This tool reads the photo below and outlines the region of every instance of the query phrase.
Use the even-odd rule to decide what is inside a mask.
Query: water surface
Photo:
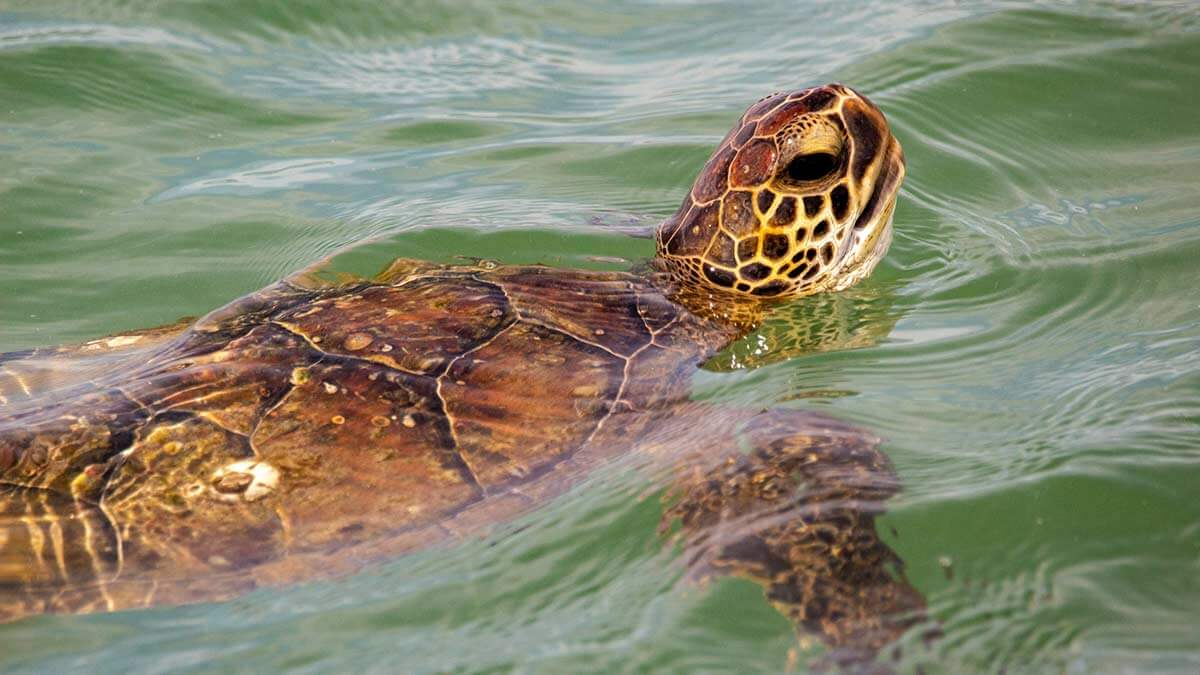
[[[817,408],[876,431],[905,485],[881,524],[945,635],[926,649],[910,639],[903,668],[925,663],[927,672],[1196,672],[1200,667],[1200,297],[1196,293],[1200,255],[1200,14],[1186,3],[775,3],[612,3],[436,2],[404,3],[190,2],[43,2],[6,2],[0,19],[0,351],[75,341],[197,315],[358,242],[335,263],[348,272],[368,272],[397,254],[448,261],[459,255],[577,267],[621,268],[654,252],[645,232],[674,210],[712,147],[745,106],[768,92],[838,80],[864,91],[886,112],[909,160],[892,251],[873,277],[839,302],[862,338],[853,349],[830,350],[740,370],[719,362],[696,377],[696,397],[749,405]],[[194,669],[522,672],[780,671],[797,643],[790,627],[747,581],[723,580],[701,589],[680,583],[682,565],[656,534],[662,496],[634,472],[613,471],[485,539],[411,556],[342,580],[256,593],[233,602],[98,616],[38,618],[0,627],[0,669],[11,671],[161,672]]]

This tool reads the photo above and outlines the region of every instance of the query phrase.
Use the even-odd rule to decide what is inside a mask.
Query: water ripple
[[[774,90],[839,79],[868,93],[886,112],[909,160],[892,251],[871,280],[835,300],[801,303],[696,377],[698,399],[752,407],[793,405],[823,409],[878,433],[905,484],[885,522],[946,635],[928,649],[944,671],[1195,671],[1198,513],[1194,497],[1200,466],[1200,304],[1194,294],[1200,243],[1199,13],[1183,2],[808,3],[636,2],[529,5],[522,2],[321,3],[272,0],[172,3],[8,2],[0,20],[0,203],[0,350],[84,339],[205,311],[331,255],[338,271],[368,275],[397,254],[449,261],[460,255],[617,270],[653,251],[647,232],[674,209],[710,150],[747,102]],[[52,618],[4,627],[0,670],[152,671],[204,663],[227,669],[780,671],[797,642],[750,585],[679,588],[676,559],[652,533],[661,510],[636,471],[603,474],[511,528],[449,550],[428,551],[348,579],[253,595],[230,603],[105,616]],[[806,318],[817,337],[806,342],[788,330]]]
[[[0,50],[13,49],[27,49],[53,45],[76,44],[113,46],[132,45],[143,45],[155,47],[172,47],[212,53],[214,46],[204,41],[171,32],[162,28],[91,24],[49,24],[45,25],[24,25],[8,29],[0,29]]]

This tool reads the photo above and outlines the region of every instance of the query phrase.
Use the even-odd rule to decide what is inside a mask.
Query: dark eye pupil
[[[827,176],[834,168],[836,159],[833,155],[825,153],[814,153],[798,156],[789,163],[786,169],[787,177],[795,181],[813,181]]]

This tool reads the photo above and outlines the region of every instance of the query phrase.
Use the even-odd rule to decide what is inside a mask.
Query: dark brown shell
[[[629,448],[618,440],[644,436],[654,416],[639,413],[686,401],[691,370],[734,337],[734,331],[686,313],[640,276],[531,267],[412,267],[397,278],[324,288],[282,283],[243,299],[184,330],[153,335],[141,349],[132,338],[98,342],[105,357],[124,367],[57,387],[49,394],[21,397],[46,355],[0,363],[0,440],[0,586],[16,590],[0,597],[0,617],[37,612],[116,608],[230,595],[245,585],[306,576],[311,555],[387,539],[389,551],[426,544],[448,533],[502,519],[540,495],[562,491],[554,472],[580,455],[598,456]]]

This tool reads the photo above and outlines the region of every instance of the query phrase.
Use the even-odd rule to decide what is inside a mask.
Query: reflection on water
[[[878,434],[904,486],[878,524],[944,635],[928,648],[942,672],[1073,670],[1195,672],[1200,665],[1195,565],[1200,518],[1195,501],[1200,324],[1193,292],[1200,234],[1194,185],[1200,180],[1200,120],[1193,112],[1200,75],[1199,15],[1185,3],[993,3],[968,6],[816,3],[567,5],[532,10],[521,3],[320,4],[265,1],[233,3],[8,2],[0,16],[0,352],[82,341],[204,313],[356,242],[371,241],[339,258],[349,272],[370,273],[397,254],[443,262],[460,255],[571,268],[618,269],[653,252],[652,243],[611,224],[669,215],[731,119],[765,91],[839,79],[867,93],[887,114],[908,158],[909,174],[896,214],[893,250],[868,283],[848,296],[840,330],[858,336],[851,349],[822,350],[807,337],[790,346],[773,331],[812,318],[801,304],[724,353],[696,376],[694,399],[753,409],[789,404],[818,409]],[[0,627],[5,670],[157,670],[202,660],[217,668],[595,671],[778,670],[795,644],[792,627],[763,603],[755,585],[718,580],[699,591],[677,588],[678,556],[655,536],[666,486],[616,466],[492,536],[409,556],[360,575],[214,604],[87,617],[43,618]],[[905,660],[922,651],[919,637],[903,636]],[[816,303],[812,335],[830,324]]]

